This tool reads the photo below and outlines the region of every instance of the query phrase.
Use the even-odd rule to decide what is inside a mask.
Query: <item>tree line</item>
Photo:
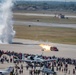
[[[72,11],[76,11],[76,2],[63,2],[49,1],[18,1],[16,2],[15,2],[14,6],[14,10],[34,10],[32,11],[41,10],[60,10],[65,11],[63,10]]]

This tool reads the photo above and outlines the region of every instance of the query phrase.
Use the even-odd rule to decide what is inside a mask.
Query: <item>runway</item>
[[[52,51],[47,51],[43,52],[44,57],[45,55],[48,56],[53,56],[60,57],[69,58],[76,59],[76,45],[72,45],[64,44],[55,43],[40,41],[29,40],[27,39],[28,40],[22,39],[14,39],[13,42],[13,44],[0,44],[0,50],[8,51],[12,51],[24,53],[34,54],[38,54],[41,55],[42,53],[42,48],[38,45],[41,44],[45,44],[55,46],[60,50],[58,52]]]
[[[56,15],[54,14],[46,14],[42,13],[44,14],[32,13],[14,13],[14,15],[18,15],[31,16],[47,16],[54,17]],[[76,18],[76,15],[65,15],[65,17],[72,18]],[[58,14],[57,13],[57,15],[58,15]]]
[[[14,21],[14,24],[19,25],[25,25],[38,26],[44,26],[57,27],[70,28],[74,28],[75,29],[76,28],[76,24],[63,24],[51,23],[40,22],[36,22],[24,21]]]

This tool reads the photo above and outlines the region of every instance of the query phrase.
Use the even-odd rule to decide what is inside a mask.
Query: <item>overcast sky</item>
[[[75,1],[76,3],[76,0],[24,0],[27,1],[64,1],[68,2],[71,1]]]

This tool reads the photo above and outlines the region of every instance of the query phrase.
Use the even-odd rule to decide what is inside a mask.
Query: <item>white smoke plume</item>
[[[12,22],[13,14],[12,16],[13,13],[12,12],[13,0],[2,0],[2,2],[0,4],[0,43],[6,44],[11,43],[12,43],[12,40],[15,34],[15,31],[13,29],[13,20]]]

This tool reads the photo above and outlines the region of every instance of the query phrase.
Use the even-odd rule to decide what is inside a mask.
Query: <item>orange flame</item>
[[[38,45],[44,49],[44,51],[50,51],[50,47],[52,46],[42,44]]]

